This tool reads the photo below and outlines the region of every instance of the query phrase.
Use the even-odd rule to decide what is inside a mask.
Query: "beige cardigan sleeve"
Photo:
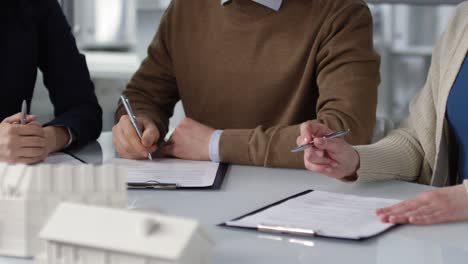
[[[467,193],[468,193],[468,180],[465,180],[464,183]]]
[[[438,43],[435,48],[433,53],[431,65],[426,83],[418,96],[414,98],[410,104],[410,113],[408,119],[403,123],[402,127],[393,131],[386,137],[380,141],[374,144],[365,146],[356,146],[355,149],[360,155],[360,166],[357,172],[358,177],[358,181],[365,181],[386,180],[395,179],[407,181],[416,181],[423,173],[430,177],[433,167],[434,160],[426,157],[435,157],[435,141],[438,94],[440,74],[440,66],[441,52],[448,48],[448,43],[450,36],[451,27],[455,27],[452,22],[450,27]]]

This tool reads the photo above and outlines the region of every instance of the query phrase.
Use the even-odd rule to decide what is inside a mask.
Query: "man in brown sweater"
[[[123,107],[119,105],[116,115],[117,124],[114,128],[114,145],[122,158],[143,159],[156,150],[156,146],[168,131],[168,121],[173,113],[174,105],[181,99],[187,118],[176,129],[167,145],[162,149],[163,153],[179,158],[264,166],[304,168],[303,155],[290,153],[300,133],[298,124],[306,120],[315,120],[335,130],[350,128],[353,133],[346,139],[353,144],[366,144],[370,142],[375,122],[377,87],[379,83],[379,57],[373,49],[371,13],[363,1],[356,0],[173,0],[161,21],[158,33],[149,47],[147,57],[128,85],[124,93],[129,98],[143,132],[141,141],[135,132]]]

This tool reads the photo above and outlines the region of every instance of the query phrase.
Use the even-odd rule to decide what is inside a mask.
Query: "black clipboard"
[[[315,190],[308,190],[295,194],[286,198],[273,203],[261,208],[248,213],[239,217],[233,219],[230,221],[236,221],[241,219],[261,212],[270,208],[274,207],[287,201],[305,195],[314,191]],[[353,241],[361,241],[376,237],[382,234],[387,232],[392,229],[393,229],[400,225],[394,225],[376,234],[369,236],[364,236],[359,238],[353,239],[355,238],[349,238],[329,236],[322,235],[318,233],[313,235],[299,235],[305,237],[319,237],[324,238],[344,240]],[[235,229],[253,230],[259,232],[264,232],[257,228],[249,227],[229,226],[225,222],[218,225],[218,226],[226,228]],[[288,233],[275,233],[278,235],[291,235],[295,236],[294,234]]]
[[[182,189],[187,190],[204,190],[208,189],[213,190],[217,190],[221,189],[229,164],[225,163],[220,163],[217,170],[216,174],[215,179],[212,185],[208,186],[194,187],[190,187],[178,186],[177,184],[169,183],[154,182],[140,183],[127,183],[127,188],[131,190],[147,190],[151,189],[158,190],[178,190]]]

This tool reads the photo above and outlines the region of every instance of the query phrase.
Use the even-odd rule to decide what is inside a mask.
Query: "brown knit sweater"
[[[276,12],[250,0],[234,0],[222,6],[219,0],[173,0],[161,21],[158,32],[149,47],[147,57],[131,80],[124,94],[129,97],[137,114],[145,114],[153,119],[164,136],[167,132],[169,119],[178,100],[182,100],[185,112],[188,117],[216,129],[224,129],[220,142],[220,157],[223,162],[264,166],[304,168],[303,153],[290,153],[299,134],[299,124],[304,121],[316,119],[335,130],[351,127],[352,133],[347,139],[354,144],[366,144],[370,142],[375,122],[377,87],[379,83],[379,57],[373,50],[371,15],[365,2],[357,0],[285,0],[280,10]],[[116,117],[126,113],[120,105]]]

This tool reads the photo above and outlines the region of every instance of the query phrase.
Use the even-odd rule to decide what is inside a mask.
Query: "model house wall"
[[[0,164],[0,255],[20,257],[31,257],[44,250],[45,243],[38,238],[38,233],[59,203],[63,201],[72,201],[86,204],[103,205],[113,207],[126,207],[127,202],[126,187],[126,171],[113,165],[96,166],[90,165],[61,165],[57,166],[45,165],[39,165],[33,166]]]

